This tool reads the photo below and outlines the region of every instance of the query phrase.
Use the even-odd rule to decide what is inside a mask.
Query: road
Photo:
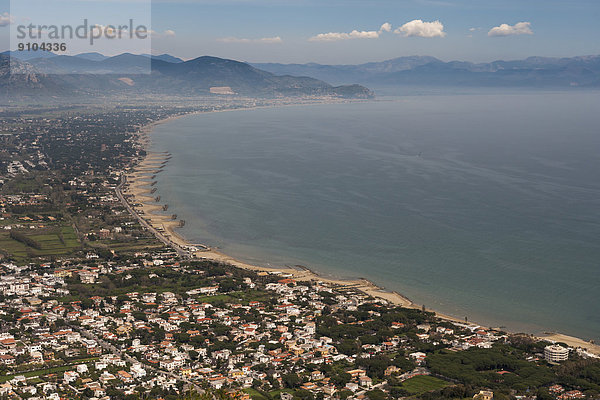
[[[129,203],[125,198],[122,192],[122,187],[126,182],[126,178],[127,177],[123,176],[120,183],[116,186],[115,191],[117,196],[121,202],[130,214],[135,217],[142,226],[148,230],[160,241],[167,246],[171,247],[176,251],[178,255],[184,258],[192,258],[192,253],[182,248],[177,244],[172,241],[162,233],[156,229],[149,223],[140,215],[136,211]]]

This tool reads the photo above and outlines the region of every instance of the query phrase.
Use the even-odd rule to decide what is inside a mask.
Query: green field
[[[247,388],[243,390],[244,392],[249,394],[253,400],[269,400],[268,398],[259,392],[252,388]]]
[[[23,261],[33,257],[61,256],[69,254],[81,246],[74,231],[71,226],[57,226],[55,227],[46,228],[27,231],[21,231],[21,232],[41,245],[41,249],[37,249],[30,247],[23,243],[15,240],[10,237],[10,232],[4,230],[0,231],[0,250],[12,256],[18,260]]]
[[[118,253],[131,253],[141,251],[155,250],[160,249],[165,247],[161,243],[152,238],[146,239],[140,239],[135,241],[129,242],[107,241],[106,243],[102,242],[99,242],[100,245],[105,246]],[[91,242],[87,244],[94,247],[96,246],[94,242]]]
[[[198,298],[198,301],[205,303],[211,303],[220,301],[227,302],[232,302],[236,300],[235,298],[227,294],[217,294],[219,295],[207,296],[202,296]]]
[[[243,304],[247,304],[251,301],[257,301],[264,302],[270,300],[270,294],[260,291],[253,290],[249,291],[243,292],[242,291],[227,293],[229,294],[221,294],[209,296],[203,296],[198,299],[199,301],[209,303],[220,301],[229,302],[238,302]]]
[[[74,362],[68,365],[61,366],[50,368],[33,371],[11,374],[13,375],[0,376],[0,383],[3,383],[9,381],[15,377],[15,376],[22,375],[28,378],[32,378],[41,376],[49,374],[62,372],[70,370],[74,370],[76,365],[85,363],[89,365],[93,362],[98,360],[100,358],[96,357],[95,358],[91,358],[79,360],[81,362]]]
[[[443,380],[430,376],[417,376],[407,380],[403,382],[401,387],[407,391],[413,394],[418,394],[443,388],[449,385],[449,383]]]
[[[27,193],[32,192],[40,188],[40,183],[35,178],[29,177],[23,177],[19,176],[6,183],[4,189],[10,189],[6,191],[9,191],[13,193]]]

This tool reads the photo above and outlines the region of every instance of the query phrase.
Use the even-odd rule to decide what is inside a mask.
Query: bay
[[[191,115],[157,126],[152,135],[152,151],[169,151],[174,156],[158,179],[159,195],[187,223],[180,233],[193,242],[205,243],[242,260],[268,266],[301,264],[323,274],[345,277],[365,277],[388,289],[401,292],[419,304],[482,323],[531,332],[556,331],[600,341],[600,131],[600,92],[500,93],[406,96],[361,103],[296,106]]]

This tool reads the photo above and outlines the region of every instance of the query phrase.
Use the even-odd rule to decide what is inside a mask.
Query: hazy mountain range
[[[46,52],[5,52],[0,54],[0,93],[27,96],[90,96],[159,94],[185,96],[209,95],[211,88],[229,87],[234,94],[266,97],[312,95],[328,95],[349,98],[370,98],[374,95],[368,88],[445,86],[464,87],[537,87],[541,88],[600,87],[600,56],[584,56],[568,58],[531,57],[523,60],[476,63],[457,61],[445,62],[433,57],[423,56],[402,57],[384,61],[355,65],[285,64],[266,63],[252,64],[226,59],[205,56],[186,61],[167,54],[155,56],[126,54],[110,57],[97,53],[86,53],[73,56],[58,55]],[[19,74],[10,74],[10,60],[12,60],[12,71]]]
[[[307,76],[325,80],[334,84],[341,84],[347,82],[354,82],[371,87],[404,86],[408,85],[419,86],[492,86],[515,87],[567,87],[571,86],[600,87],[600,56],[584,56],[564,58],[530,57],[524,60],[504,61],[500,60],[488,63],[476,63],[460,61],[445,62],[433,57],[424,56],[399,57],[385,61],[354,65],[293,64],[259,63],[253,66],[277,74],[289,74]]]
[[[20,51],[5,51],[0,54],[13,57],[23,61],[27,61],[42,58],[52,58],[57,57],[60,55],[50,52],[40,51],[36,52]],[[74,56],[74,57],[81,58],[93,61],[101,61],[112,57],[96,52],[91,52],[89,53],[81,53]],[[183,60],[177,57],[172,56],[168,54],[157,55],[141,54],[143,56],[154,59],[175,63],[183,62]]]
[[[45,57],[30,58],[26,61],[21,57],[17,58],[11,53],[2,53],[0,57],[0,94],[12,96],[118,96],[151,94],[158,95],[195,96],[211,94],[211,89],[221,88],[221,93],[232,93],[243,95],[267,97],[288,96],[332,96],[348,98],[368,98],[374,96],[370,90],[359,85],[347,85],[335,87],[323,81],[308,77],[280,76],[264,71],[242,62],[206,56],[186,61],[167,55],[156,56],[125,54],[112,57],[106,57],[97,53],[88,53],[76,56],[55,55],[44,53]]]

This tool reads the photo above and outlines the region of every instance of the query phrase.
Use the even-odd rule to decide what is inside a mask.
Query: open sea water
[[[540,332],[555,331],[600,341],[600,92],[554,92],[408,96],[361,103],[298,106],[192,115],[157,126],[152,136],[154,151],[169,151],[174,156],[158,179],[158,195],[187,223],[180,233],[193,242],[206,243],[242,260],[269,266],[302,264],[322,274],[344,277],[365,277],[390,290],[399,291],[418,303],[459,317],[516,331]]]

